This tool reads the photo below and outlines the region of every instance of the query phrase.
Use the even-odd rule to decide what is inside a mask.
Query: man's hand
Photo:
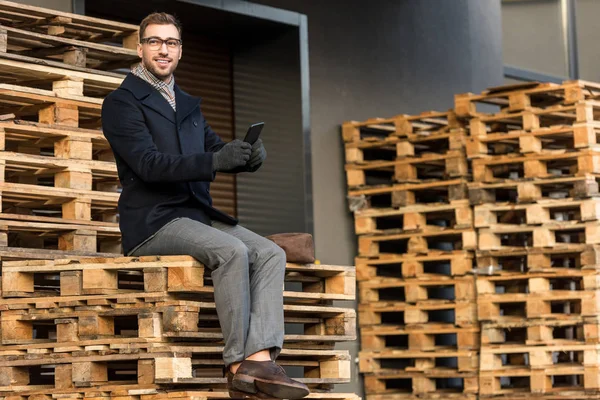
[[[248,163],[249,171],[252,172],[256,171],[264,161],[267,155],[266,150],[263,144],[261,139],[259,138],[252,146],[250,159]]]
[[[213,171],[229,171],[241,166],[245,166],[251,157],[252,151],[252,146],[248,143],[237,139],[228,143],[217,152],[213,153]]]

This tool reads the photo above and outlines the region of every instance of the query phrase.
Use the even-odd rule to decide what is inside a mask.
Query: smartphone
[[[251,144],[254,144],[259,137],[262,130],[264,126],[264,122],[260,122],[254,124],[249,127],[246,135],[243,141]]]

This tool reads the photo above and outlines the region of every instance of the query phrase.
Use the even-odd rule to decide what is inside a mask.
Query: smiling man
[[[119,201],[120,226],[125,255],[191,255],[211,270],[216,307],[225,342],[223,355],[230,394],[233,398],[253,397],[299,399],[310,393],[305,385],[289,378],[283,369],[274,362],[282,348],[284,335],[283,308],[283,289],[286,261],[284,251],[272,242],[238,225],[237,220],[213,207],[209,190],[217,172],[256,172],[265,160],[266,152],[260,139],[251,145],[237,139],[225,144],[208,125],[200,109],[200,100],[185,93],[177,85],[173,74],[183,53],[181,26],[177,19],[167,13],[155,13],[146,17],[140,25],[138,52],[141,61],[124,80],[121,86],[105,99],[102,110],[103,131],[114,153],[123,189]]]

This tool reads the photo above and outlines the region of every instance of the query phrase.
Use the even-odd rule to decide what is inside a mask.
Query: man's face
[[[175,48],[168,47],[166,43],[162,43],[159,48],[153,48],[147,43],[138,43],[137,51],[139,56],[142,60],[143,65],[154,75],[158,78],[166,82],[170,81],[171,76],[175,70],[182,55],[182,45]],[[147,26],[143,35],[142,39],[152,38],[156,38],[164,40],[169,39],[180,39],[179,33],[177,29],[174,25],[162,25],[152,24]]]

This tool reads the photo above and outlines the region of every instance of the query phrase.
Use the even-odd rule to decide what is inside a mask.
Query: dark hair
[[[177,29],[181,40],[182,32],[182,27],[180,21],[174,16],[170,14],[162,12],[160,13],[156,12],[151,14],[150,14],[143,19],[140,24],[139,35],[139,40],[143,39],[143,36],[148,25],[154,24],[161,25],[166,25],[173,24]]]

